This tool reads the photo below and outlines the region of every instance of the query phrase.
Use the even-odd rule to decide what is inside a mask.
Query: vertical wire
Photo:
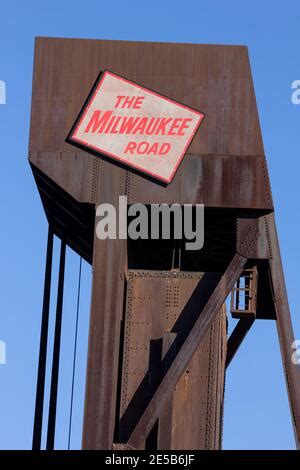
[[[76,359],[77,349],[77,345],[78,327],[79,313],[80,299],[81,281],[82,261],[82,257],[80,257],[79,270],[78,283],[77,296],[76,319],[75,333],[74,346],[73,367],[72,378],[71,395],[70,414],[69,421],[68,444],[68,450],[70,450],[71,432],[72,428],[72,424],[73,402],[74,394],[75,372]]]

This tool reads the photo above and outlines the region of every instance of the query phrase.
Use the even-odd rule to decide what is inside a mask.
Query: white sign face
[[[108,71],[104,71],[68,137],[67,141],[108,156],[165,182],[170,183],[192,139],[204,117],[203,113],[199,112],[125,79]]]

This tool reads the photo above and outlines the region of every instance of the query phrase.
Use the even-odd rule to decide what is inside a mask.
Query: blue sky
[[[0,254],[0,340],[5,341],[7,349],[7,365],[0,365],[0,449],[29,449],[31,445],[42,298],[47,225],[40,201],[27,160],[34,36],[46,36],[230,44],[244,44],[248,46],[275,205],[285,273],[296,338],[300,338],[299,299],[299,216],[300,202],[299,173],[300,169],[299,146],[300,107],[291,103],[291,83],[300,77],[300,49],[299,44],[300,14],[298,1],[270,3],[254,0],[247,2],[229,0],[209,2],[201,0],[184,2],[166,0],[105,2],[91,0],[87,2],[65,1],[61,0],[16,2],[4,0],[0,8],[0,79],[5,81],[7,88],[7,104],[0,106],[0,201],[1,207]],[[225,422],[223,445],[225,449],[294,449],[294,442],[275,326],[273,322],[258,321],[254,326],[228,372],[226,386]],[[75,323],[76,289],[79,260],[68,249],[63,334],[62,361],[60,375],[56,448],[66,448],[68,435],[68,412],[70,404],[71,367]],[[79,330],[80,336],[76,376],[75,407],[71,444],[73,448],[80,448],[89,307],[91,268],[84,263]],[[58,259],[56,241],[55,272]]]

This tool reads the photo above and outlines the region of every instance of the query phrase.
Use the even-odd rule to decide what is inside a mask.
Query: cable
[[[78,283],[77,297],[76,318],[75,334],[74,347],[73,365],[72,380],[71,393],[70,416],[69,421],[68,444],[68,450],[70,450],[71,433],[72,425],[73,402],[74,394],[75,371],[76,360],[77,346],[78,327],[79,313],[80,299],[81,281],[82,259],[80,256],[79,270]]]

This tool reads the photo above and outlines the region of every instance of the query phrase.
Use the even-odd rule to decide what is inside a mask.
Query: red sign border
[[[91,149],[98,154],[110,157],[115,160],[126,166],[131,167],[154,178],[169,184],[172,180],[178,168],[181,163],[186,152],[205,117],[205,113],[199,111],[170,98],[164,95],[152,90],[107,69],[99,74],[74,124],[66,139],[66,142],[84,149],[85,150]],[[135,164],[125,161],[120,157],[105,150],[87,143],[80,139],[76,138],[76,133],[91,105],[95,96],[98,92],[107,74],[113,76],[125,82],[135,86],[145,91],[180,107],[193,112],[199,116],[198,121],[185,146],[169,178],[168,179],[161,176]]]

